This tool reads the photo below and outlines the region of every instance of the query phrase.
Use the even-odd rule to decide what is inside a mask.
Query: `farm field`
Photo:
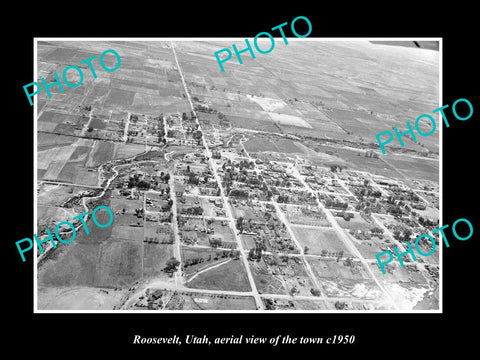
[[[303,248],[308,247],[308,253],[310,254],[323,255],[322,251],[324,250],[330,254],[342,252],[343,256],[349,256],[350,253],[334,229],[330,229],[313,227],[304,227],[294,225],[296,226],[290,226],[297,240]]]
[[[115,225],[115,219],[113,225],[106,228],[100,228],[94,225],[90,216],[86,223],[90,232],[87,236],[83,227],[78,231],[74,241],[67,244],[59,244],[42,263],[38,270],[38,277],[39,285],[52,286],[88,286],[111,287],[128,287],[141,277],[141,240],[137,242],[125,239],[117,238],[112,230]],[[102,212],[97,212],[97,219],[99,223],[107,223],[107,220]]]
[[[408,178],[419,179],[423,179],[431,181],[437,183],[439,182],[439,167],[438,160],[432,159],[414,159],[401,155],[394,155],[396,156],[391,156],[386,160],[390,165],[394,167]]]

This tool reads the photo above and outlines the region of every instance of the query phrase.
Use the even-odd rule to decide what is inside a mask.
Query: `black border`
[[[439,349],[459,346],[464,351],[474,343],[474,332],[466,327],[475,309],[475,264],[478,251],[478,216],[472,207],[477,197],[475,173],[476,157],[474,147],[479,104],[475,81],[479,79],[474,32],[473,9],[457,4],[447,10],[439,9],[420,10],[416,5],[383,3],[383,8],[361,5],[338,4],[339,9],[324,8],[320,3],[296,8],[278,3],[261,10],[242,3],[224,3],[218,7],[203,3],[194,9],[185,3],[176,11],[159,3],[151,5],[77,5],[75,11],[47,6],[23,13],[16,33],[3,24],[5,48],[12,55],[3,58],[7,84],[4,88],[4,107],[3,150],[7,170],[3,173],[5,201],[5,257],[8,268],[3,298],[7,300],[8,332],[5,342],[10,349],[20,351],[27,346],[40,352],[65,356],[71,353],[97,356],[97,352],[117,352],[127,355],[140,355],[146,351],[161,357],[171,352],[181,356],[186,352],[222,355],[241,354],[255,356],[266,351],[278,354],[306,354],[311,351],[313,356],[348,353],[388,356],[397,352],[410,356],[426,350],[431,356]],[[33,314],[33,271],[30,258],[23,264],[13,242],[33,234],[33,108],[28,105],[22,87],[33,79],[33,37],[238,37],[253,38],[256,34],[301,15],[308,17],[313,27],[311,37],[391,37],[395,36],[442,37],[444,49],[443,68],[443,104],[452,104],[457,98],[467,98],[473,103],[474,115],[470,120],[463,122],[453,120],[449,129],[443,129],[443,189],[444,223],[452,224],[458,218],[468,218],[475,228],[473,238],[464,242],[453,240],[449,249],[444,249],[444,314],[117,314]],[[190,334],[216,336],[242,335],[273,336],[280,334],[294,336],[332,336],[336,334],[356,335],[356,344],[348,346],[234,346],[186,346],[131,345],[134,334],[155,337]]]

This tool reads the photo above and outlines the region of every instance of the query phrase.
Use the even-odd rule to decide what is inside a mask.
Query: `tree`
[[[143,180],[142,180],[137,183],[137,187],[140,189],[143,189],[148,190],[150,187],[150,183]]]
[[[188,182],[190,184],[198,185],[199,183],[199,178],[192,173],[189,175]]]
[[[164,271],[168,273],[172,273],[176,271],[180,263],[181,262],[174,257],[173,257],[168,260],[167,259],[166,265],[164,269]]]
[[[222,240],[219,238],[212,238],[208,241],[210,242],[210,246],[214,248],[216,248],[222,245]]]
[[[193,135],[194,139],[199,140],[202,138],[202,132],[200,130],[196,130]]]
[[[94,128],[91,126],[89,127],[88,128],[88,132],[92,132]]]
[[[256,258],[257,262],[261,260],[262,256],[262,248],[260,247],[258,247],[254,250],[256,250],[255,253]]]
[[[309,248],[310,247],[306,246],[304,248],[304,254],[307,254],[309,250]]]
[[[237,220],[236,225],[238,230],[241,232],[243,231],[243,217],[239,217]]]
[[[335,303],[335,308],[338,310],[342,310],[346,308],[346,304],[345,302],[341,302],[337,300]]]

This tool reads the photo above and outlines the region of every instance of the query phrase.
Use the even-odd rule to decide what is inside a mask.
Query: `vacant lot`
[[[152,244],[144,243],[143,268],[143,277],[146,278],[151,277],[160,278],[164,277],[167,278],[170,276],[163,271],[166,265],[166,261],[173,256],[173,245],[161,244]]]
[[[377,264],[371,264],[372,271],[379,274],[377,278],[391,296],[398,307],[402,310],[412,310],[418,302],[422,300],[424,295],[428,292],[429,288],[427,281],[415,264],[410,264],[402,268],[397,262],[386,265],[387,274],[382,274]],[[438,309],[438,302],[436,305],[436,309]]]
[[[122,298],[126,293],[126,291],[118,289],[113,290],[110,288],[101,289],[103,288],[78,287],[66,288],[54,288],[38,287],[38,310],[112,310],[114,306],[118,304]]]
[[[335,219],[342,228],[354,231],[359,231],[357,230],[366,231],[371,230],[371,228],[375,227],[375,223],[369,223],[358,214],[354,214],[354,217],[347,221],[342,217],[340,217],[336,216]]]
[[[188,277],[192,276],[198,272],[208,268],[214,265],[224,261],[228,259],[229,251],[224,251],[206,248],[199,248],[183,246],[181,248],[181,255],[184,273],[185,276]]]
[[[142,145],[130,143],[128,144],[121,143],[117,144],[117,152],[115,158],[116,159],[124,159],[129,158],[142,153],[145,152],[145,146],[143,143]]]
[[[264,137],[250,137],[248,141],[244,143],[245,148],[249,153],[252,152],[272,151],[276,152],[278,151],[278,147],[271,141]]]
[[[406,156],[400,155],[393,156],[389,156],[387,161],[389,165],[394,167],[408,178],[425,179],[437,183],[439,182],[439,161],[432,159],[411,158]]]
[[[249,261],[249,265],[257,288],[261,293],[286,294],[311,295],[311,289],[315,287],[309,277],[305,269],[305,265],[302,259],[298,257],[287,257],[272,255],[264,255],[260,261]]]
[[[344,260],[337,261],[333,259],[308,258],[307,260],[309,263],[322,288],[323,293],[327,296],[332,297],[350,297],[364,299],[380,299],[383,295],[380,289],[369,275],[366,268],[360,262],[356,261],[348,262]]]
[[[356,239],[353,235],[347,234],[347,236],[350,236],[355,246],[359,251],[365,259],[376,259],[375,255],[383,251],[385,246],[377,237],[372,237],[368,239],[360,240]]]
[[[141,278],[142,272],[141,244],[133,241],[119,241],[115,238],[100,245],[100,251],[95,279],[96,286],[115,287],[128,287]]]
[[[98,254],[99,252],[99,244],[81,244],[75,239],[72,243],[66,244],[59,244],[52,254],[42,264],[38,269],[38,286],[95,286],[95,278]],[[77,237],[80,235],[77,232]]]
[[[246,250],[255,249],[256,246],[254,238],[254,235],[248,235],[242,234],[240,236],[243,246],[244,249]]]
[[[130,214],[134,214],[135,209],[137,208],[141,208],[143,205],[143,199],[128,199],[124,197],[118,197],[120,198],[114,197],[116,198],[111,198],[110,202],[112,211],[117,212],[123,212],[123,209],[125,209],[125,213]]]
[[[216,198],[198,198],[200,205],[203,209],[203,213],[202,215],[206,217],[213,217],[217,216],[217,211],[221,211],[223,214],[223,202],[222,202],[220,197]],[[215,199],[217,202],[217,204],[214,203]]]
[[[330,227],[331,225],[326,218],[326,216],[322,210],[315,206],[304,207],[300,206],[287,204],[288,205],[282,205],[282,209],[286,214],[287,218],[292,224],[307,225],[315,226]]]
[[[169,290],[153,289],[146,289],[150,293],[156,292],[155,293],[161,296],[162,301],[159,305],[166,310],[256,310],[256,305],[253,297],[249,296],[240,296],[217,294],[208,294],[191,291],[177,291],[173,292]],[[145,310],[145,307],[135,307],[134,305],[133,309],[141,309]],[[145,296],[145,292],[141,295]]]
[[[341,251],[345,252],[343,256],[348,256],[349,252],[341,239],[340,239],[335,230],[331,229],[317,228],[309,227],[291,226],[292,230],[294,233],[297,240],[301,245],[303,247],[307,246],[309,249],[307,253],[321,255],[323,250],[336,253]]]
[[[255,310],[256,306],[254,298],[249,296],[216,295],[201,294],[195,293],[191,293],[187,295],[189,293],[182,293],[182,297],[186,300],[182,310]]]
[[[262,259],[260,262],[251,262],[249,263],[256,286],[259,293],[264,294],[287,294],[287,290],[285,287],[285,283],[282,276],[279,274],[274,274],[266,265]]]
[[[240,259],[236,260],[233,260],[214,268],[212,268],[196,276],[193,280],[187,283],[187,286],[194,288],[231,291],[242,291],[246,292],[251,291],[251,289],[245,269]]]
[[[112,236],[120,240],[131,240],[136,242],[137,243],[142,243],[143,241],[144,236],[143,225],[142,227],[138,227],[119,225],[115,224],[112,231]]]

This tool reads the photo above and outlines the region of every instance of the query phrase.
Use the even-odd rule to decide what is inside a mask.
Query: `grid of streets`
[[[439,254],[413,262],[404,256],[405,268],[394,262],[386,266],[387,274],[381,274],[374,255],[397,246],[403,252],[405,242],[436,227],[438,223],[438,182],[409,177],[397,163],[364,146],[336,145],[338,150],[354,152],[359,160],[380,163],[386,171],[365,171],[334,162],[316,162],[307,157],[310,138],[283,131],[271,114],[274,126],[266,130],[233,126],[228,115],[214,109],[209,99],[185,73],[184,63],[174,42],[163,42],[160,54],[169,59],[164,86],[173,86],[184,105],[157,112],[133,107],[121,110],[114,108],[141,86],[139,81],[102,78],[79,95],[56,101],[39,97],[38,114],[38,234],[55,224],[101,204],[107,204],[115,214],[114,224],[109,229],[95,229],[86,237],[78,221],[78,240],[54,249],[44,244],[45,254],[38,256],[38,309],[193,310],[389,310],[438,309]],[[46,42],[38,45],[44,58],[39,64],[39,70],[50,72],[47,59],[64,56],[68,59],[78,49]],[[241,102],[247,99],[267,110],[269,105],[262,95],[238,94],[227,97]],[[435,152],[416,152],[410,157],[428,163],[438,161]],[[146,103],[158,93],[153,79],[144,81]],[[128,68],[130,59],[126,55],[121,66]],[[427,253],[431,243],[420,243]],[[110,83],[108,91],[102,88],[103,83]],[[310,108],[323,109],[318,103]],[[325,119],[331,125],[334,117]]]

